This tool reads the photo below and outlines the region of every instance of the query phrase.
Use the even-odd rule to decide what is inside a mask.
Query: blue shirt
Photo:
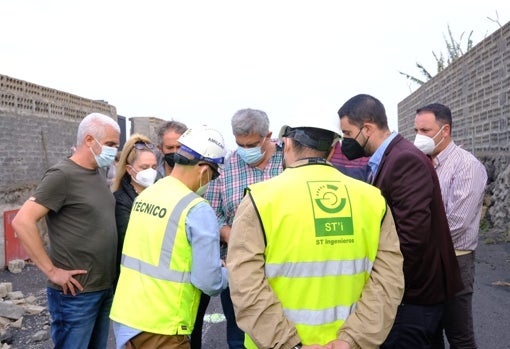
[[[376,174],[381,161],[386,149],[392,140],[396,137],[397,133],[397,132],[393,131],[387,139],[381,144],[370,158],[368,162],[368,166],[369,165],[371,170],[371,174],[368,176],[372,179],[369,182],[371,183],[375,177]]]

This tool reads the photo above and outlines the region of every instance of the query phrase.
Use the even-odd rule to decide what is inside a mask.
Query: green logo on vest
[[[308,182],[307,184],[310,192],[314,214],[315,232],[316,237],[353,235],[353,227],[350,201],[345,186],[332,184],[331,182]]]

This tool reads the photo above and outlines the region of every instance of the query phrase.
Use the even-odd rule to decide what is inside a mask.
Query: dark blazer
[[[438,178],[430,159],[410,142],[404,139],[401,135],[397,135],[391,142],[385,151],[373,182],[375,186],[379,188],[386,199],[394,217],[404,259],[405,292],[402,302],[411,304],[424,305],[438,304],[450,298],[457,292],[462,289],[462,283],[443,203]]]

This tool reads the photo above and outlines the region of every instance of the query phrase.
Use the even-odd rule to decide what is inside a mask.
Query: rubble
[[[31,315],[38,315],[45,311],[46,307],[35,304],[37,300],[36,296],[30,295],[26,297],[21,291],[13,291],[13,287],[11,282],[0,282],[0,349],[10,349],[13,340],[12,333],[12,329],[24,329],[24,316]],[[46,341],[49,337],[49,330],[48,327],[38,331],[33,335],[31,340],[34,342]]]
[[[20,273],[22,272],[24,267],[25,267],[25,261],[21,259],[16,259],[8,262],[8,270],[12,273],[16,273],[14,274]]]

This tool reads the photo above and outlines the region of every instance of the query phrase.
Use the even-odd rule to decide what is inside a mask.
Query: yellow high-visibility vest
[[[354,308],[369,277],[378,249],[381,223],[386,212],[385,200],[377,188],[342,174],[331,166],[324,164],[288,168],[282,174],[267,181],[250,186],[250,192],[260,217],[267,244],[265,252],[265,272],[269,283],[282,304],[286,317],[294,323],[303,344],[325,344],[337,338],[337,332]],[[245,343],[246,348],[256,348],[254,342],[247,336]]]
[[[194,206],[204,200],[178,180],[172,177],[165,177],[146,189],[138,196],[133,205],[123,248],[120,278],[116,289],[110,315],[111,319],[125,325],[147,332],[168,335],[178,335],[192,334],[201,293],[190,281],[192,253],[185,231],[185,222],[188,211]]]

